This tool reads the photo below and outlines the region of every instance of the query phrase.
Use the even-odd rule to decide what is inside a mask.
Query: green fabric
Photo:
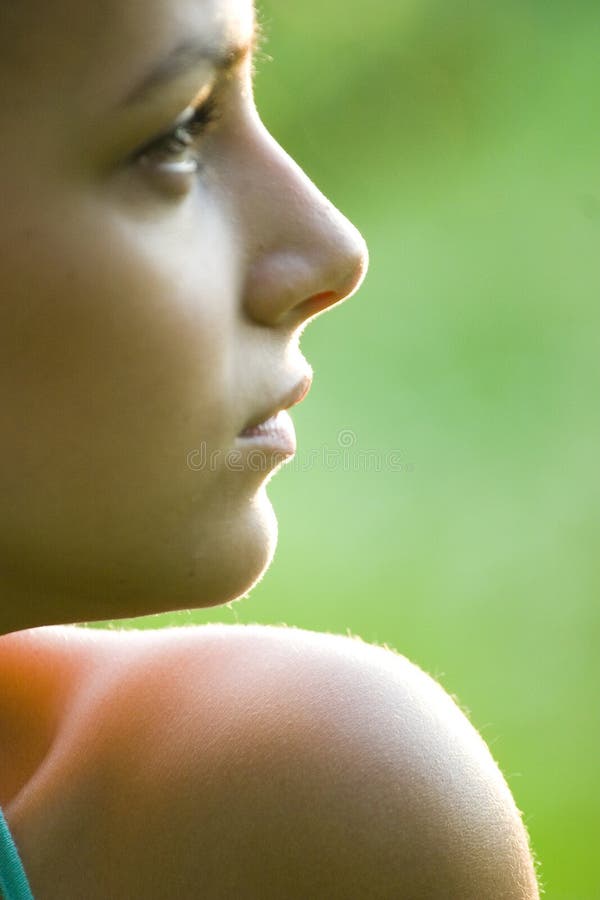
[[[0,890],[3,900],[34,900],[17,848],[3,813],[0,808]]]

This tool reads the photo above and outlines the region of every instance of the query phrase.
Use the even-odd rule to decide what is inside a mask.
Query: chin
[[[276,550],[278,535],[278,524],[273,508],[263,487],[240,517],[233,523],[229,523],[218,556],[216,552],[209,582],[197,597],[197,602],[181,608],[212,607],[224,604],[240,598],[249,592],[261,579],[271,564]]]
[[[277,519],[263,485],[257,492],[219,521],[212,515],[210,529],[199,534],[194,529],[177,548],[171,543],[166,554],[146,561],[146,571],[143,577],[143,586],[130,584],[121,591],[117,606],[122,609],[127,605],[131,610],[117,615],[122,618],[173,611],[207,608],[226,604],[244,596],[259,582],[271,563],[276,549],[278,533]],[[138,598],[132,603],[132,597]]]

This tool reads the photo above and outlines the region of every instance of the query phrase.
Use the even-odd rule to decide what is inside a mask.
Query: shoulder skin
[[[112,647],[68,744],[57,766],[57,780],[70,781],[72,798],[63,813],[37,835],[36,849],[31,848],[32,887],[39,900],[117,896],[136,898],[202,897],[213,900],[458,900],[533,900],[539,896],[526,832],[507,785],[480,736],[441,686],[402,656],[356,639],[277,626],[203,626],[137,634],[117,633],[105,644]]]

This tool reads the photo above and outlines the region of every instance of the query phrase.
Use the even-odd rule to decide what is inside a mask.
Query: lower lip
[[[296,435],[292,419],[286,411],[280,411],[274,416],[259,425],[246,429],[239,435],[238,443],[249,450],[262,451],[262,453],[273,454],[283,459],[291,457],[296,453]]]

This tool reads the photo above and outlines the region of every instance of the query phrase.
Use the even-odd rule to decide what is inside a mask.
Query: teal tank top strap
[[[34,900],[24,868],[17,848],[1,808],[0,809],[0,894],[3,900]]]

